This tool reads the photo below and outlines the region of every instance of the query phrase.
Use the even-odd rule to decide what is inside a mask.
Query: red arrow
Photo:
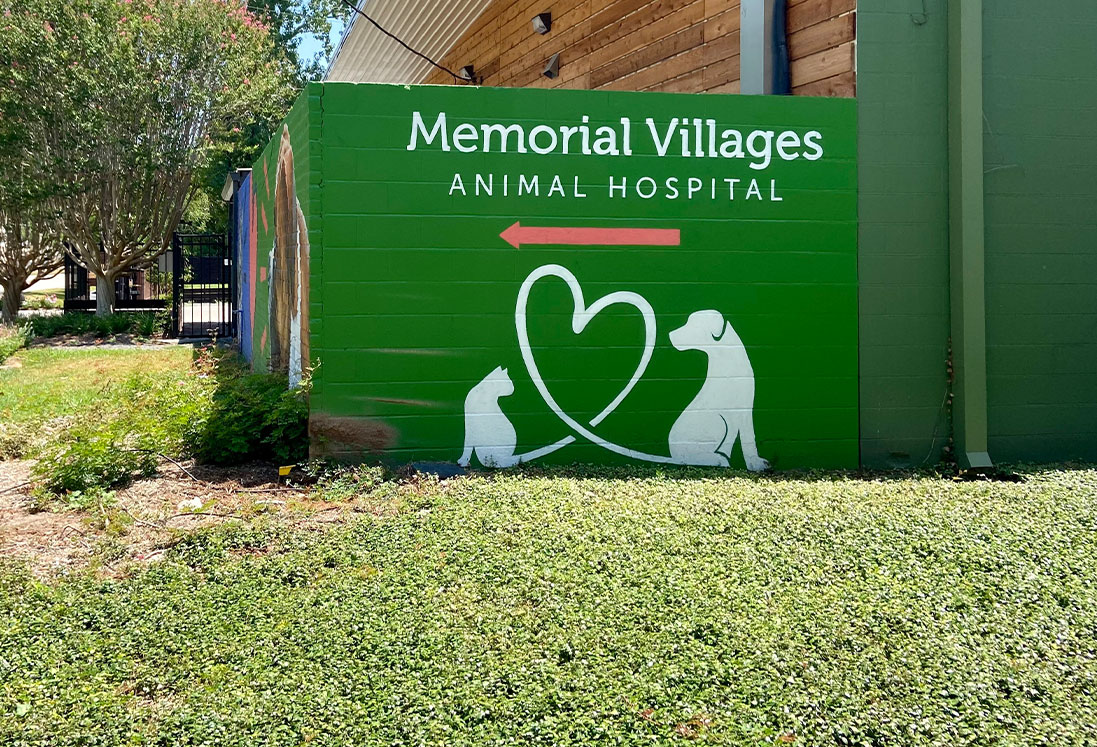
[[[616,245],[647,246],[680,246],[680,229],[603,228],[583,227],[545,227],[523,226],[517,221],[499,235],[513,247],[519,248],[524,244],[553,245],[587,245],[612,246]]]

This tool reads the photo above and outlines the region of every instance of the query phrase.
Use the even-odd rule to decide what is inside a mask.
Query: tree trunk
[[[7,324],[14,324],[17,318],[22,299],[22,294],[25,284],[18,279],[13,278],[5,281],[2,286],[3,292],[2,300],[0,300],[0,323]]]
[[[105,277],[97,275],[96,280],[96,298],[97,296],[96,313],[97,316],[105,316],[114,312],[116,302],[115,285],[115,276],[111,276]]]

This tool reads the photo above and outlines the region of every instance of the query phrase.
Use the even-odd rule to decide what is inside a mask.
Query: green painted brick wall
[[[1082,459],[1097,460],[1097,64],[1097,4],[1090,0],[1065,0],[1039,4],[1018,0],[984,2],[984,70],[988,404],[990,453],[997,461]]]
[[[536,450],[572,434],[537,395],[516,341],[515,300],[524,278],[539,267],[558,263],[574,273],[588,301],[619,291],[640,294],[654,306],[657,331],[650,365],[633,391],[596,431],[601,437],[647,454],[667,455],[668,432],[706,381],[704,354],[674,349],[668,334],[701,309],[715,309],[734,325],[749,353],[757,384],[754,412],[759,452],[777,467],[852,467],[857,465],[856,108],[851,100],[683,95],[325,84],[319,98],[321,148],[312,152],[310,186],[319,186],[321,207],[310,214],[309,232],[322,214],[323,234],[311,247],[312,353],[319,361],[312,398],[314,444],[351,457],[356,454],[331,436],[349,434],[382,447],[389,459],[455,461],[462,453],[468,410],[463,400],[497,365],[507,369],[515,391],[498,402],[517,431],[517,451]],[[578,338],[571,329],[572,303],[560,278],[547,278],[530,291],[528,328],[546,380],[566,410],[586,423],[624,387],[641,351],[643,326],[634,310],[606,308]],[[446,111],[452,122],[569,125],[588,115],[595,127],[632,119],[635,157],[440,152],[436,145],[408,153],[412,112],[418,109],[431,125],[438,111]],[[677,139],[669,157],[657,157],[644,123],[650,115],[663,126],[677,116],[711,117],[727,128],[821,131],[828,154],[820,160],[774,161],[766,170],[752,170],[744,160],[682,157]],[[680,247],[528,245],[515,250],[498,233],[517,220],[536,226],[680,228]],[[608,177],[705,178],[705,193],[696,199],[667,199],[615,198],[607,193]],[[784,201],[752,200],[710,197],[710,177],[777,179]],[[582,440],[544,457],[549,462],[621,462],[623,457]],[[472,195],[476,173],[510,174],[511,194],[480,198]],[[554,173],[562,174],[569,193],[575,176],[588,197],[546,197],[547,184]],[[518,174],[539,174],[543,184],[540,198],[514,194]],[[451,179],[462,173],[470,195],[451,194]],[[745,457],[737,444],[730,463],[743,467]]]
[[[921,0],[863,0],[858,5],[857,73],[858,77],[859,131],[860,414],[862,463],[874,467],[898,467],[937,462],[947,442],[949,428],[946,403],[949,324],[949,286],[947,154],[947,26],[944,0],[925,0],[925,14]]]

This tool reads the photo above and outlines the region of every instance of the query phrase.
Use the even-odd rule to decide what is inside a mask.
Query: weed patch
[[[112,488],[155,471],[161,454],[174,459],[192,458],[222,465],[267,458],[284,464],[302,459],[306,453],[307,402],[305,389],[288,390],[285,377],[250,373],[240,361],[213,349],[172,348],[161,350],[28,350],[22,368],[0,374],[0,457],[38,457],[35,475],[46,490],[57,493]]]

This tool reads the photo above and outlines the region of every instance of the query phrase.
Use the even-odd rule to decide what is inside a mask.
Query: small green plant
[[[149,476],[155,473],[158,464],[156,453],[142,449],[120,446],[113,429],[102,430],[97,424],[81,424],[69,430],[43,449],[34,468],[34,475],[45,489],[57,494],[88,491],[97,488],[108,488],[126,484],[136,476]]]
[[[384,467],[373,465],[364,465],[352,466],[323,461],[313,461],[305,465],[305,474],[317,482],[313,490],[313,499],[336,503],[350,501],[357,497],[371,493],[385,482],[387,475]]]

